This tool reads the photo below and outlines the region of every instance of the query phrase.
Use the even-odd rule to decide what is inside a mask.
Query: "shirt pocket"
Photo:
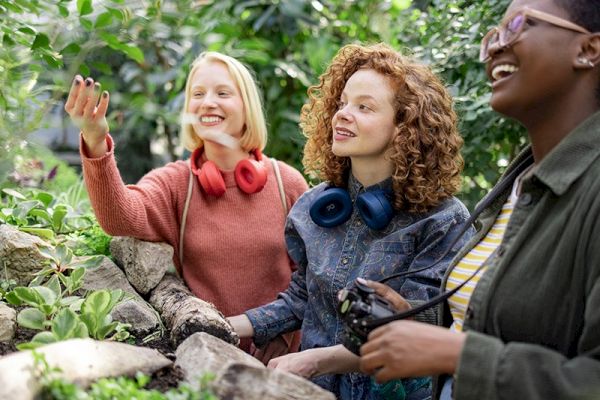
[[[406,270],[410,264],[413,256],[413,239],[408,236],[405,240],[397,239],[392,240],[388,238],[375,241],[371,245],[364,262],[361,275],[367,279],[378,280],[397,272]]]

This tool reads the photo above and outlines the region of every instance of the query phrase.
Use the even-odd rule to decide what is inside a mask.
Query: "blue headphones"
[[[353,207],[351,198],[347,190],[334,187],[328,187],[320,194],[315,199],[312,203],[310,209],[310,215],[314,223],[322,227],[331,228],[342,224],[348,220],[351,216]],[[364,192],[358,195],[356,201],[356,207],[361,218],[370,229],[377,230],[384,229],[389,223],[393,217],[394,213],[393,207],[390,201],[390,192],[385,190],[378,189]]]

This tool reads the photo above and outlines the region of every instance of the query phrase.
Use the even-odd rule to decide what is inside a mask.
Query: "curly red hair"
[[[426,212],[459,191],[461,179],[460,175],[464,163],[460,153],[463,141],[458,132],[456,115],[451,96],[437,76],[427,67],[383,44],[378,44],[367,46],[351,44],[341,48],[319,80],[319,84],[308,88],[309,102],[302,107],[300,123],[303,133],[307,138],[304,150],[303,163],[307,174],[325,180],[338,187],[346,187],[350,168],[350,158],[336,156],[332,151],[332,118],[337,110],[340,97],[348,79],[359,69],[372,69],[387,77],[395,87],[394,107],[396,111],[395,122],[400,129],[398,134],[394,137],[386,155],[394,163],[393,184],[395,209],[413,212]]]

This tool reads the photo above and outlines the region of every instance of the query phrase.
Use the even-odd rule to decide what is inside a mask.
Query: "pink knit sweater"
[[[194,186],[188,213],[184,238],[184,264],[179,266],[179,232],[188,185],[189,173],[188,161],[173,162],[149,172],[135,185],[124,185],[116,164],[112,138],[107,137],[109,152],[101,158],[88,158],[82,141],[80,146],[84,176],[90,199],[99,223],[107,233],[116,236],[130,236],[149,241],[162,241],[170,244],[175,249],[174,262],[186,282],[195,295],[214,304],[225,316],[237,315],[247,310],[269,302],[276,298],[277,293],[287,288],[291,276],[293,265],[287,254],[284,238],[285,217],[276,179],[270,161],[264,161],[269,175],[263,191],[249,195],[238,189],[232,171],[223,173],[228,191],[220,198],[205,195],[194,176]],[[288,209],[308,187],[299,171],[279,161]]]

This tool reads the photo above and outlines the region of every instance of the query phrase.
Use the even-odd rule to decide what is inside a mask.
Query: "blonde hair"
[[[188,109],[191,95],[191,80],[194,74],[204,63],[215,62],[223,63],[227,68],[233,80],[239,89],[243,103],[245,115],[245,130],[242,134],[240,144],[243,149],[249,151],[255,149],[263,150],[267,142],[267,131],[261,98],[255,81],[250,70],[239,61],[232,57],[216,52],[203,52],[194,60],[187,78],[185,90],[185,99],[182,112],[186,113]],[[188,150],[192,151],[203,146],[203,141],[194,131],[192,125],[181,123],[181,138],[183,146]]]
[[[460,186],[463,161],[460,152],[463,141],[457,130],[457,120],[451,96],[436,75],[427,67],[383,44],[376,44],[371,46],[347,45],[341,48],[325,72],[321,75],[319,84],[308,88],[309,101],[302,108],[300,122],[303,133],[307,138],[303,160],[306,173],[323,179],[338,187],[346,187],[350,169],[350,158],[336,156],[332,150],[332,119],[338,108],[338,102],[348,79],[359,69],[371,69],[389,78],[394,92],[393,106],[396,112],[394,123],[399,127],[399,132],[392,140],[386,154],[395,166],[392,176],[395,209],[413,212],[426,212],[457,192]]]

